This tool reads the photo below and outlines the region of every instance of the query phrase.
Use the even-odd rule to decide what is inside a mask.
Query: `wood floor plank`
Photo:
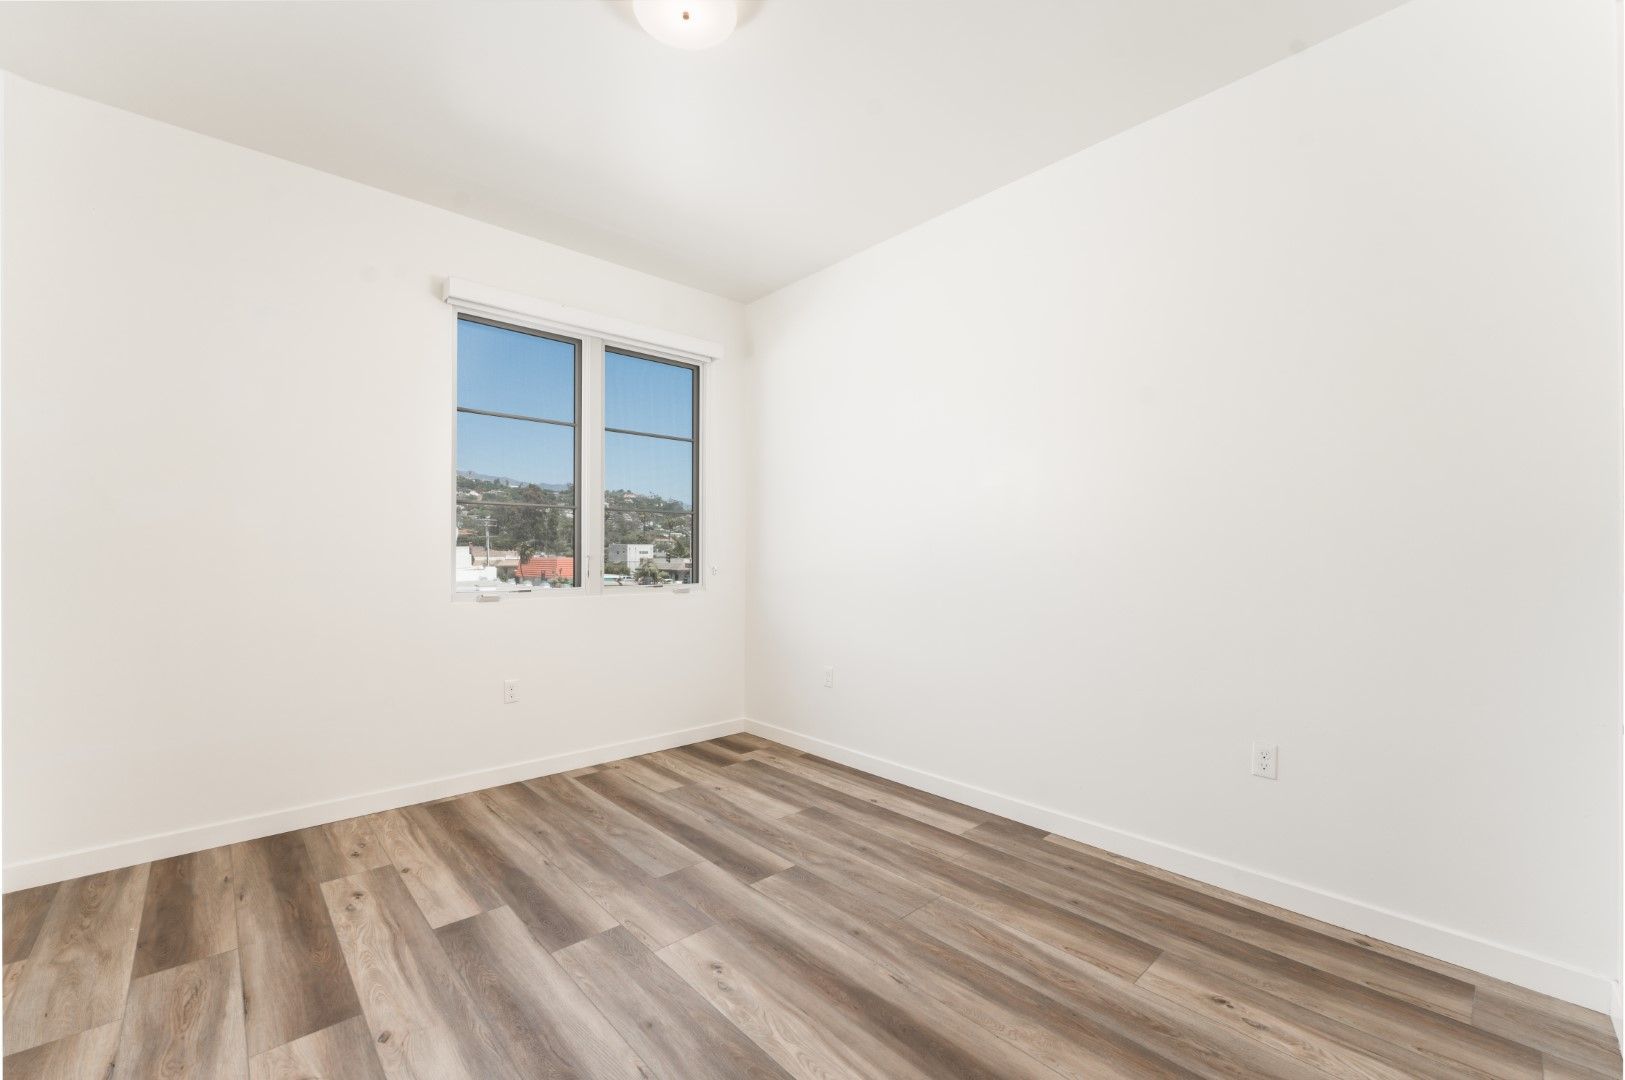
[[[27,960],[20,960],[4,965],[3,971],[3,983],[0,983],[0,1008],[9,1009],[13,994],[26,966]]]
[[[392,866],[324,883],[321,888],[349,969],[355,983],[379,1061],[387,1077],[437,1080],[517,1080],[517,1073],[469,996],[464,984]]]
[[[252,1056],[358,1015],[360,1008],[329,913],[311,867],[306,847],[298,833],[285,833],[232,846],[231,856],[236,889],[237,931],[245,1007],[245,1032],[248,1053]]]
[[[1122,928],[1118,928],[969,869],[815,807],[783,820],[804,828],[832,844],[847,846],[854,853],[915,881],[943,897],[947,897],[1114,974],[1130,979],[1137,978],[1160,953],[1160,949]]]
[[[4,894],[3,900],[3,963],[9,964],[28,958],[43,925],[50,906],[59,888],[58,882]]]
[[[762,958],[722,926],[716,925],[661,950],[659,957],[724,1016],[792,1076],[809,1080],[876,1077],[903,1078],[922,1075],[906,1056],[876,1039],[848,1017],[809,1008],[793,985],[763,969]]]
[[[376,820],[372,815],[347,819],[301,830],[300,834],[310,855],[312,868],[320,882],[330,880],[390,864],[389,856],[376,837]]]
[[[1473,1072],[1430,1061],[1421,1056],[1279,998],[1264,994],[1175,957],[1163,956],[1138,981],[1138,985],[1200,1015],[1235,1025],[1236,1030],[1334,1076],[1373,1080],[1401,1080],[1421,1076],[1472,1077]]]
[[[1619,1080],[1620,1074],[1616,1072],[1602,1072],[1586,1068],[1561,1058],[1548,1055],[1544,1061],[1543,1080]]]
[[[657,793],[681,786],[688,782],[685,777],[651,760],[646,756],[606,764],[598,771],[612,773],[626,777]]]
[[[84,877],[63,883],[55,896],[4,1017],[4,1046],[8,1055],[111,1022],[123,1013],[133,963],[149,866],[143,865]]]
[[[3,1062],[3,1074],[7,1080],[108,1080],[117,1052],[122,1021],[116,1020],[22,1052],[6,1055]]]
[[[781,819],[763,818],[752,814],[744,804],[736,803],[732,792],[725,793],[707,785],[695,784],[668,794],[672,798],[706,811],[785,860],[864,891],[876,905],[893,914],[904,915],[935,898],[936,894],[909,879],[863,859],[845,848],[825,841]]]
[[[744,760],[741,754],[713,741],[705,741],[677,748],[674,753],[722,765],[732,764]]]
[[[340,1023],[254,1056],[249,1062],[249,1080],[387,1080],[373,1048],[374,1043],[364,1017],[358,1015]]]
[[[1064,874],[1032,862],[1008,873],[1010,887],[1061,908],[1086,912],[1093,921],[1136,936],[1161,950],[1244,986],[1312,1010],[1332,1023],[1379,1033],[1384,1040],[1433,1062],[1437,1074],[1524,1077],[1538,1076],[1539,1054],[1529,1048],[1474,1027],[1454,1017],[1390,995],[1318,967],[1255,945],[1233,934],[1193,922],[1147,903],[1148,898],[1094,877]],[[997,871],[993,856],[975,855],[960,859],[967,868],[987,861],[983,869]]]
[[[1505,984],[1479,986],[1472,1018],[1474,1025],[1573,1064],[1618,1077],[1622,1072],[1621,1056],[1607,1017]]]
[[[773,768],[788,772],[949,832],[960,833],[989,821],[991,815],[933,795],[811,755],[785,755],[772,751],[763,751],[753,755],[753,759]]]
[[[1028,862],[1008,872],[1013,887],[1059,906],[1073,906],[1105,925],[1133,932],[1148,942],[1203,969],[1292,1004],[1307,1007],[1331,1022],[1358,1030],[1380,1032],[1386,1041],[1433,1062],[1436,1073],[1538,1077],[1539,1053],[1472,1026],[1444,1012],[1426,1008],[1310,963],[1257,945],[1226,928],[1216,928],[1155,905],[1153,896],[1139,895],[1104,878],[1063,873]],[[995,857],[962,857],[961,864],[997,872]]]
[[[750,760],[730,768],[727,774],[730,779],[806,809],[817,810],[882,833],[893,840],[951,860],[978,847],[955,832],[940,828],[887,807],[803,776],[778,768],[763,760]]]
[[[712,742],[721,747],[737,754],[743,755],[757,750],[767,750],[774,749],[779,745],[754,734],[742,732],[716,738]]]
[[[753,886],[796,917],[838,939],[920,992],[932,997],[994,1037],[1001,1038],[1063,1076],[1084,1078],[1104,1075],[1166,1077],[1183,1075],[1184,1071],[1118,1026],[1100,1023],[953,948],[910,924],[878,912],[862,897],[798,867],[758,882]]]
[[[1195,1075],[1226,1080],[1252,1080],[1268,1077],[1284,1080],[1317,1080],[1325,1074],[1201,1016],[1185,1010],[1152,993],[949,900],[938,900],[909,915],[906,921],[966,954],[1081,1013],[1147,1040],[1162,1055]]]
[[[417,805],[376,815],[375,833],[408,890],[431,926],[437,927],[502,905],[502,898],[485,884],[455,843],[435,821],[425,805]]]
[[[638,1055],[660,1077],[694,1076],[697,1067],[714,1077],[782,1078],[787,1075],[771,1058],[624,929],[618,927],[557,952],[557,960]]]
[[[1457,982],[1474,986],[1494,984],[1499,981],[1451,963],[1404,948],[1371,936],[1343,928],[1264,901],[1225,889],[1056,834],[1046,834],[1043,838],[1046,843],[1080,853],[1130,870],[1143,877],[1157,879],[1185,890],[1197,892],[1257,912],[1277,921],[1287,923],[1348,944],[1375,955],[1384,956],[1443,975]],[[1612,1032],[1611,1021],[1603,1014],[1592,1013],[1606,1031]]]
[[[545,858],[534,844],[476,794],[432,806],[429,812],[465,854],[487,884],[517,914],[544,947],[553,951],[617,925],[617,921],[561,870]]]
[[[572,815],[568,809],[549,802],[521,783],[482,792],[494,810],[526,833],[548,859],[563,870],[581,889],[653,951],[710,925],[710,920],[677,897],[663,880],[646,874],[585,823]]]
[[[746,882],[753,881],[789,867],[789,863],[701,811],[655,794],[624,778],[602,773],[573,782],[588,788],[694,851],[698,852],[707,860]]]
[[[855,950],[712,865],[702,863],[671,875],[684,896],[772,964],[758,972],[759,978],[775,970],[785,993],[799,996],[803,1007],[830,1024],[845,1023],[912,1063],[913,1071],[925,1076],[1051,1078],[1054,1073],[1014,1045],[974,1025]]]
[[[694,776],[687,787],[700,787],[724,797],[751,813],[753,817],[767,819],[783,818],[804,808],[801,804],[780,799],[757,788],[735,782],[729,775],[727,769],[717,769],[713,774]]]
[[[1038,830],[1002,820],[980,825],[963,835],[991,849],[987,855],[962,856],[955,861],[997,878],[1027,878],[1035,865],[1068,878],[1106,886],[1191,926],[1235,937],[1405,1000],[1465,1021],[1472,1017],[1474,986],[1452,978],[1223,900],[1050,844]]]
[[[702,861],[703,856],[585,787],[578,781],[555,776],[525,782],[533,791],[566,807],[578,818],[591,824],[593,828],[628,859],[653,876],[662,876],[674,870]]]
[[[647,1077],[652,1074],[629,1045],[552,956],[540,946],[511,910],[504,907],[440,928],[436,936],[519,1073],[524,1076]]]
[[[112,1077],[116,1080],[147,1080],[154,1077],[207,1077],[211,1080],[244,1080],[248,1075],[241,982],[237,954],[233,951],[217,953],[136,979],[132,983]]]
[[[645,759],[674,775],[682,777],[689,783],[721,777],[725,774],[725,766],[707,760],[679,754],[671,749],[644,755]]]
[[[230,849],[219,847],[153,862],[150,867],[132,976],[138,978],[237,948],[235,904]]]

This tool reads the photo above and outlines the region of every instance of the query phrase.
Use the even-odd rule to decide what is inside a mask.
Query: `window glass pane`
[[[606,427],[692,438],[695,373],[692,368],[656,362],[605,350],[605,419]]]
[[[606,432],[604,440],[605,493],[606,507],[610,509],[650,508],[676,510],[692,510],[693,466],[694,445],[690,442]]]
[[[538,502],[562,504],[574,503],[574,428],[564,426],[466,413],[457,413],[457,449],[458,499],[477,498],[500,502]]]
[[[556,507],[541,508],[459,503],[457,508],[456,587],[460,591],[528,585],[540,588],[570,588],[575,583],[575,515],[572,509]]]
[[[692,582],[693,516],[688,514],[660,513],[644,510],[608,510],[605,515],[604,583],[606,588],[649,586]]]
[[[458,325],[458,406],[468,408],[571,422],[575,419],[575,345],[460,318]]]

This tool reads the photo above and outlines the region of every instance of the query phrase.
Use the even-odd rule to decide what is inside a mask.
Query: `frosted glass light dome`
[[[693,50],[709,48],[719,44],[731,34],[737,23],[737,0],[634,0],[633,7],[636,18],[642,27],[657,40],[669,46]]]

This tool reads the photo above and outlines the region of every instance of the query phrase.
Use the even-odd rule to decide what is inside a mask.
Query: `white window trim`
[[[676,360],[705,365],[723,357],[723,347],[718,343],[645,326],[626,320],[594,313],[453,277],[446,280],[443,299],[458,311],[576,338],[595,337],[610,345],[657,353]]]
[[[609,346],[650,353],[704,367],[724,356],[721,344],[641,325],[453,277],[445,281],[443,300],[458,312],[580,340],[580,413],[577,419],[580,489],[578,493],[580,586],[572,589],[541,589],[480,592],[451,590],[453,601],[467,603],[540,596],[635,596],[684,595],[705,591],[718,566],[710,553],[709,512],[702,507],[708,489],[706,459],[710,440],[698,431],[700,491],[696,493],[696,548],[704,560],[697,585],[604,589],[600,565],[605,544],[602,505],[604,347]],[[698,379],[700,425],[708,423],[709,377]],[[449,508],[452,536],[456,534],[455,500]],[[455,447],[450,461],[455,491]],[[600,506],[588,507],[588,498],[597,498]],[[450,556],[455,565],[455,545]]]

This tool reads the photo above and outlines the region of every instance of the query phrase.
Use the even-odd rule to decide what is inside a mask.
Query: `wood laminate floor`
[[[10,894],[4,904],[4,1066],[6,1079],[168,1077],[342,1080],[569,1077],[960,1077],[1489,1078],[1584,1080],[1621,1077],[1620,1057],[1606,1017],[744,734],[673,750]]]

